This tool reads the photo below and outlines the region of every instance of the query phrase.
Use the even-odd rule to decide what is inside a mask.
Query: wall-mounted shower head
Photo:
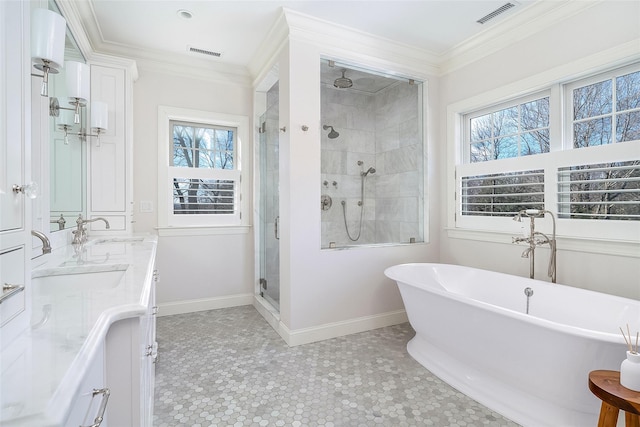
[[[362,176],[365,177],[369,174],[373,174],[377,171],[376,170],[374,167],[370,167],[367,171],[361,173]]]
[[[334,130],[333,126],[325,125],[323,125],[323,129],[325,130],[329,130],[330,129],[328,136],[329,139],[334,139],[338,137],[339,135],[339,133],[338,132]]]
[[[346,69],[342,69],[342,76],[338,78],[334,81],[334,87],[342,89],[347,88],[349,88],[353,86],[353,81],[345,76]]]

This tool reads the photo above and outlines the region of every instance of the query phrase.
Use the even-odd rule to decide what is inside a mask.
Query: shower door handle
[[[275,237],[278,241],[279,239],[279,217],[278,215],[275,219]]]

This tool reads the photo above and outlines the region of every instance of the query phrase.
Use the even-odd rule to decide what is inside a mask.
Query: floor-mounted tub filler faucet
[[[530,278],[534,279],[535,261],[535,250],[536,246],[540,246],[548,243],[550,247],[550,255],[548,271],[548,275],[551,279],[552,283],[556,283],[556,255],[557,251],[556,238],[556,224],[554,214],[548,210],[528,209],[519,211],[513,219],[515,221],[521,222],[523,217],[530,218],[530,231],[528,236],[511,238],[513,243],[518,243],[523,242],[529,244],[529,247],[524,250],[522,254],[522,258],[528,258],[530,265]],[[547,213],[551,216],[553,225],[551,238],[542,232],[535,231],[535,218],[543,218]]]

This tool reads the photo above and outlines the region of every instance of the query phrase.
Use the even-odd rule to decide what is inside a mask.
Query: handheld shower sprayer
[[[369,167],[367,171],[361,172],[361,176],[364,177],[365,177],[369,174],[374,174],[376,171],[377,170],[373,167]]]

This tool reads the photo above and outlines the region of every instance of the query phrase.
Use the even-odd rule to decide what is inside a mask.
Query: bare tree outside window
[[[504,109],[497,110],[487,114],[470,118],[470,163],[531,155],[550,152],[549,115],[549,98],[545,97]]]
[[[573,144],[575,148],[580,148],[636,140],[640,139],[640,72],[635,72],[577,88],[573,90]]]
[[[172,166],[180,168],[203,170],[234,170],[234,161],[235,129],[229,128],[201,126],[172,122],[173,144]],[[174,214],[233,214],[235,210],[235,204],[236,182],[232,180],[216,179],[208,179],[192,177],[187,178],[176,176],[173,180],[173,198]]]
[[[462,179],[462,215],[491,216],[512,216],[521,210],[528,209],[544,209],[544,170],[531,170],[527,171],[464,177]]]
[[[601,164],[582,165],[563,168],[559,169],[559,214],[561,218],[615,220],[640,220],[640,160]]]

